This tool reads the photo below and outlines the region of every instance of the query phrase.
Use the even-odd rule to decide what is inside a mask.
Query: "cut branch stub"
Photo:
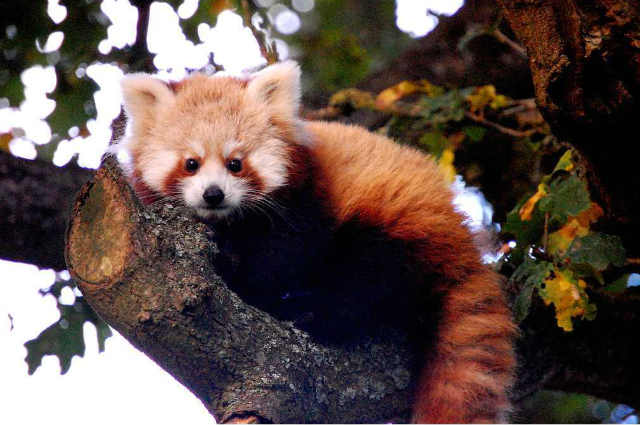
[[[94,180],[84,185],[73,208],[72,215],[75,219],[73,225],[69,227],[67,238],[69,242],[66,254],[66,260],[70,270],[73,270],[74,277],[85,291],[111,286],[121,279],[129,256],[133,254],[132,234],[135,229],[131,207],[135,201],[132,193],[117,180],[117,176],[107,176],[114,169],[103,166]]]
[[[107,161],[92,180],[81,190],[70,219],[66,254],[69,270],[88,301],[101,317],[193,392],[219,421],[251,416],[274,422],[363,422],[404,421],[408,420],[413,378],[413,359],[407,337],[397,331],[381,329],[378,334],[343,346],[328,346],[317,343],[307,334],[245,303],[220,279],[211,265],[210,256],[215,247],[207,240],[205,227],[191,219],[187,210],[163,202],[147,210],[138,202],[113,163]]]

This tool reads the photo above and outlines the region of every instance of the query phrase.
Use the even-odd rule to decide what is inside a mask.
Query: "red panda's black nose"
[[[211,207],[215,207],[219,205],[223,201],[224,197],[224,192],[220,188],[220,187],[216,185],[212,185],[205,190],[203,194],[203,198],[207,203]]]

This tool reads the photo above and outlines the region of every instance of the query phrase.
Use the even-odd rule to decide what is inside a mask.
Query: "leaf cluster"
[[[408,143],[423,149],[435,157],[451,182],[458,173],[454,165],[457,150],[464,145],[482,142],[489,131],[505,131],[508,138],[519,138],[529,141],[532,134],[537,133],[545,135],[549,132],[542,121],[533,123],[527,121],[524,125],[529,127],[524,132],[517,128],[510,128],[490,120],[486,117],[502,118],[502,113],[512,106],[522,109],[521,113],[532,114],[528,108],[520,108],[520,103],[496,92],[495,87],[491,85],[460,88],[447,88],[433,84],[426,80],[403,81],[376,94],[352,88],[339,91],[332,96],[329,102],[331,114],[340,114],[353,109],[368,109],[390,115],[389,119],[379,131],[403,143]],[[517,122],[518,112],[512,113],[516,118],[510,117],[510,123]]]
[[[112,335],[110,328],[93,310],[86,302],[83,297],[76,297],[74,303],[70,305],[62,304],[59,299],[63,288],[73,286],[71,281],[58,279],[52,286],[45,290],[40,291],[43,296],[55,296],[60,316],[58,320],[40,333],[37,337],[24,344],[27,350],[27,355],[25,359],[28,365],[28,373],[33,374],[41,364],[44,355],[54,355],[58,357],[62,375],[70,369],[72,357],[77,356],[83,357],[85,350],[85,344],[83,332],[83,326],[86,321],[96,326],[99,351],[104,351],[106,339]]]
[[[503,230],[503,235],[513,240],[517,246],[508,252],[504,261],[515,268],[510,281],[519,283],[519,292],[515,301],[515,316],[519,322],[527,316],[535,289],[546,305],[554,304],[558,326],[567,331],[573,330],[572,318],[594,319],[597,307],[589,300],[588,289],[594,289],[606,284],[603,271],[623,266],[625,261],[625,250],[619,237],[595,231],[593,227],[603,214],[601,207],[591,200],[586,181],[576,173],[570,149],[560,159],[553,172],[543,178],[536,192],[524,197],[508,215]]]

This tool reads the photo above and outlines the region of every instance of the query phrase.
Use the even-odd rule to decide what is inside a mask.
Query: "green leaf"
[[[541,285],[553,269],[553,264],[545,261],[536,261],[529,257],[525,257],[525,260],[515,270],[510,279],[512,281],[523,282],[522,287],[514,302],[514,318],[518,324],[527,317],[530,308],[533,290]]]
[[[583,315],[583,319],[591,321],[594,320],[597,314],[597,304],[587,303],[585,306],[585,311]]]
[[[4,97],[8,99],[11,106],[18,107],[24,99],[24,87],[20,79],[19,75],[15,75],[8,78],[2,83],[0,83],[0,98]]]
[[[544,225],[544,214],[540,212],[539,208],[534,209],[530,220],[522,220],[519,212],[521,208],[525,203],[534,193],[529,193],[507,214],[506,221],[502,230],[502,234],[509,234],[513,236],[517,243],[517,247],[513,252],[522,254],[525,249],[529,249],[529,245],[537,245],[542,236]]]
[[[568,248],[566,256],[573,264],[586,264],[598,271],[603,271],[611,264],[618,267],[624,265],[625,259],[625,250],[619,237],[615,235],[611,235],[595,232],[580,238],[576,238]]]
[[[483,139],[487,131],[488,130],[484,127],[478,126],[466,126],[462,128],[462,129],[466,135],[471,141],[475,142],[479,141]]]
[[[616,280],[612,283],[604,287],[603,289],[608,292],[612,294],[620,294],[624,292],[628,286],[628,282],[630,275],[628,272]]]
[[[585,182],[573,175],[563,178],[558,178],[552,181],[549,187],[549,194],[539,201],[538,208],[543,212],[548,212],[552,220],[562,223],[566,222],[568,216],[574,216],[587,209],[591,204],[589,193]]]
[[[464,89],[455,89],[438,96],[423,96],[420,100],[419,104],[420,108],[420,115],[424,117],[433,126],[450,122],[451,121],[460,121],[464,118],[465,106],[465,97],[474,90],[474,87]]]
[[[66,318],[61,317],[59,321],[50,326],[38,335],[36,339],[26,342],[25,345],[27,352],[26,362],[28,363],[28,373],[32,375],[40,365],[44,355],[56,355],[59,359],[61,370],[61,374],[65,374],[68,370],[70,366],[72,357],[75,355],[84,356],[85,346],[82,331],[82,325],[83,321],[74,320],[70,321]],[[69,318],[73,315],[66,314]]]
[[[53,112],[47,119],[53,134],[63,138],[67,137],[67,133],[70,127],[76,126],[83,128],[86,122],[91,116],[95,116],[95,111],[92,110],[93,106],[93,95],[97,88],[96,84],[87,78],[79,80],[75,79],[71,88],[67,90],[58,89],[55,93],[56,106]]]
[[[561,170],[568,171],[572,170],[574,167],[572,156],[572,150],[568,149],[562,156],[559,160],[554,169],[552,173],[552,174],[556,172]]]
[[[584,263],[578,264],[571,264],[569,268],[571,269],[576,277],[583,278],[593,278],[603,285],[606,284],[602,273],[592,266],[592,265]]]
[[[430,131],[422,135],[420,139],[419,138],[419,143],[425,147],[429,153],[437,159],[441,156],[447,144],[448,140],[441,132],[436,130],[437,131]]]
[[[25,359],[28,365],[28,374],[33,374],[41,364],[44,355],[54,355],[58,357],[61,369],[61,374],[65,374],[69,370],[73,356],[77,355],[83,357],[85,350],[85,345],[83,333],[83,326],[86,321],[93,323],[96,327],[99,351],[103,351],[105,340],[113,334],[106,323],[100,319],[82,297],[77,297],[73,305],[67,305],[57,304],[60,312],[60,319],[39,334],[35,339],[28,341],[24,344],[27,350],[27,355]],[[56,288],[49,293],[54,294],[60,289]]]
[[[525,286],[536,286],[540,285],[553,269],[553,264],[546,261],[538,261],[526,256],[524,262],[518,266],[512,275],[510,280],[518,282],[518,281],[523,282]]]
[[[521,323],[527,316],[529,312],[531,303],[534,286],[525,286],[520,292],[517,296],[514,302],[513,309],[514,319],[516,323]]]
[[[99,352],[103,352],[105,349],[105,343],[106,339],[112,336],[112,332],[108,324],[98,317],[97,321],[92,322],[96,327],[98,343],[98,348]]]

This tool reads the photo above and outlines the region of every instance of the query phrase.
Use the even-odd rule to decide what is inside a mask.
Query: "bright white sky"
[[[69,372],[61,376],[58,357],[45,356],[41,367],[31,376],[27,375],[25,342],[33,338],[59,318],[55,302],[52,296],[41,297],[37,289],[48,287],[54,281],[55,273],[50,270],[39,270],[34,266],[0,260],[0,274],[4,286],[0,291],[0,376],[2,380],[0,387],[0,424],[74,424],[89,423],[97,425],[156,423],[161,424],[212,424],[211,417],[200,401],[159,367],[117,334],[106,340],[106,351],[99,354],[95,326],[85,323],[86,352],[84,358],[74,357]],[[65,302],[73,303],[74,294],[65,294]],[[8,315],[13,316],[13,331]]]
[[[50,270],[39,270],[33,266],[0,260],[0,328],[0,423],[13,424],[43,423],[77,424],[87,422],[94,424],[133,423],[184,423],[192,425],[212,423],[211,417],[199,401],[166,373],[117,334],[107,340],[105,353],[98,354],[95,327],[85,324],[86,353],[83,358],[74,357],[69,373],[61,376],[57,357],[47,356],[33,377],[27,375],[24,344],[59,319],[53,298],[40,296],[37,291],[52,284],[56,274]],[[199,26],[197,44],[187,40],[179,27],[179,21],[194,15],[198,0],[186,0],[176,11],[165,3],[154,3],[151,8],[149,31],[149,49],[155,54],[154,63],[163,77],[180,78],[186,68],[200,68],[206,64],[209,52],[214,52],[216,60],[232,74],[264,64],[256,43],[236,13],[228,11],[222,13],[215,28],[204,23]],[[54,163],[62,167],[77,153],[80,166],[96,168],[110,138],[109,125],[120,109],[119,81],[123,73],[115,66],[104,64],[93,64],[76,71],[79,76],[86,75],[101,86],[94,96],[98,116],[86,123],[91,135],[85,138],[78,137],[79,129],[74,126],[55,152]],[[0,95],[0,134],[21,127],[25,132],[10,143],[12,154],[28,158],[35,158],[35,145],[47,143],[51,137],[51,130],[44,119],[55,109],[55,102],[47,97],[56,87],[56,76],[52,67],[35,66],[22,73],[26,99],[18,108],[8,108]],[[438,22],[426,13],[427,7],[439,13],[451,14],[461,6],[463,0],[397,0],[397,26],[415,37],[427,34]],[[136,9],[126,0],[103,0],[101,7],[112,23],[108,30],[108,36],[97,48],[104,53],[132,43],[135,38]],[[269,6],[277,27],[282,33],[293,33],[299,29],[301,16],[313,8],[315,0],[292,0],[293,10],[269,0],[258,0],[261,5]],[[47,11],[53,22],[60,23],[66,18],[67,10],[55,0],[49,0]],[[54,53],[64,42],[64,33],[58,31],[51,34],[40,50]],[[481,220],[485,212],[477,200],[473,202],[461,201],[475,221]],[[283,41],[276,40],[281,57],[288,57],[287,46]],[[67,292],[65,303],[75,296]]]

